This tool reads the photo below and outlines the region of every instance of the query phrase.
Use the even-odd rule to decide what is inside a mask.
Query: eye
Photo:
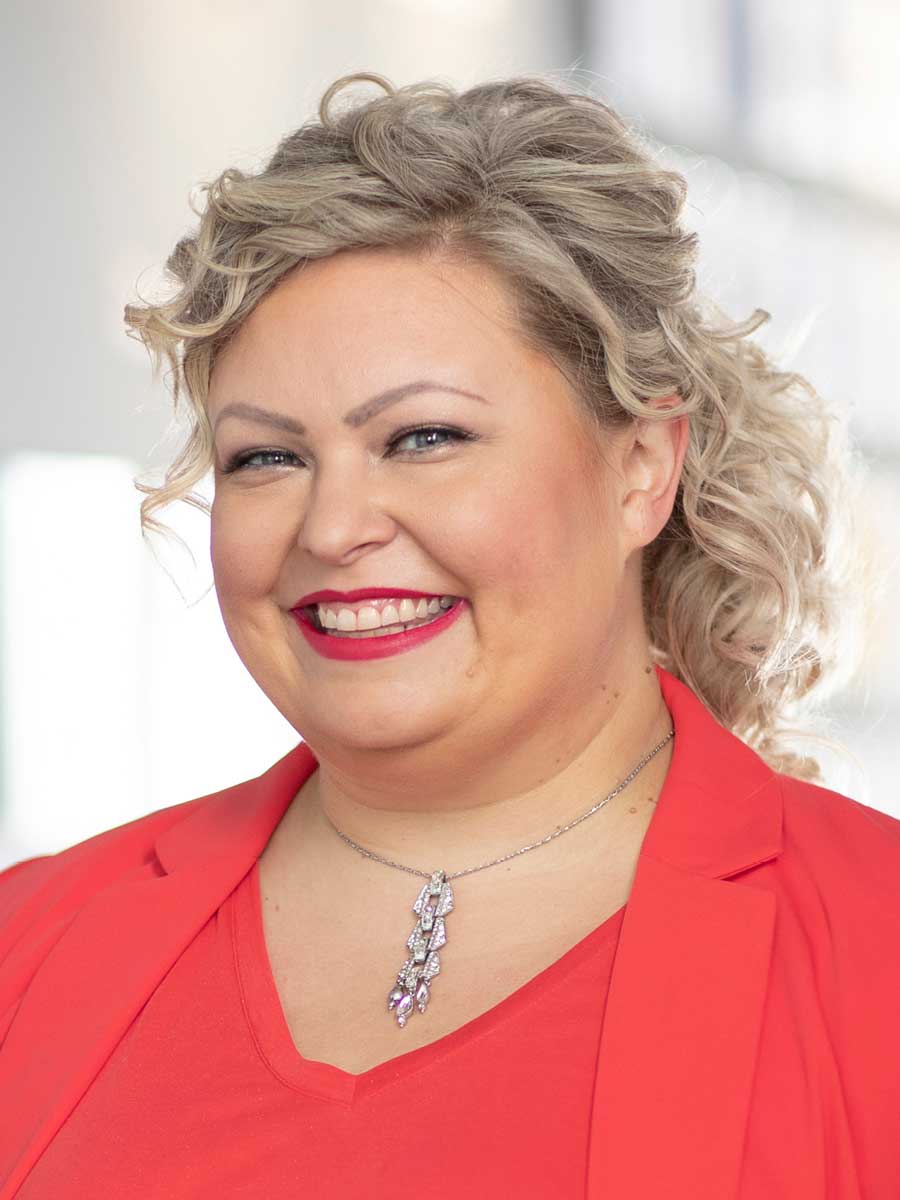
[[[399,431],[387,445],[392,448],[400,442],[419,435],[432,434],[446,435],[451,441],[432,443],[421,448],[412,450],[412,454],[418,454],[450,444],[454,441],[472,440],[475,435],[459,429],[448,427],[426,425]]]
[[[241,452],[231,457],[222,468],[222,474],[229,474],[254,464],[251,469],[258,469],[262,467],[288,465],[283,462],[274,462],[270,461],[257,463],[253,460],[266,459],[293,459],[297,458],[291,452],[279,449],[264,449],[253,451]]]

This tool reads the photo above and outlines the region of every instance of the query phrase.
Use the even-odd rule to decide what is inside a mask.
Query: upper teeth
[[[368,630],[392,624],[405,623],[425,618],[451,606],[457,597],[444,596],[427,599],[423,597],[416,602],[409,598],[395,598],[365,603],[357,610],[346,607],[334,608],[321,603],[316,606],[319,619],[323,627],[345,631]]]

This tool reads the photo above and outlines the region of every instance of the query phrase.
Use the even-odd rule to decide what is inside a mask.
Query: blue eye
[[[434,433],[446,435],[455,441],[468,440],[475,436],[461,430],[438,426],[419,426],[408,430],[400,431],[388,444],[390,448],[402,441],[414,436]],[[436,445],[433,443],[420,449],[413,450],[412,453],[419,454],[427,450],[434,449],[450,443],[446,442],[438,442]]]

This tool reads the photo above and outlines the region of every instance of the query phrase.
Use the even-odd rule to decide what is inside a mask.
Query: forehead
[[[295,267],[261,300],[217,358],[210,386],[210,402],[214,403],[221,389],[245,385],[264,372],[272,385],[308,377],[313,385],[339,386],[362,375],[370,387],[391,386],[399,374],[420,375],[423,367],[456,366],[478,370],[492,363],[496,371],[514,369],[521,355],[530,353],[516,332],[510,296],[503,281],[489,268],[479,263],[439,260],[396,251],[367,249],[344,252]]]

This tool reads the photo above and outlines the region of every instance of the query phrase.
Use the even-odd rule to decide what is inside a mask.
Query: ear
[[[621,479],[622,532],[626,554],[651,543],[663,528],[671,515],[686,453],[689,431],[688,414],[662,421],[638,419],[631,428],[621,459]],[[662,409],[676,407],[682,402],[677,393],[648,401],[653,407]]]

